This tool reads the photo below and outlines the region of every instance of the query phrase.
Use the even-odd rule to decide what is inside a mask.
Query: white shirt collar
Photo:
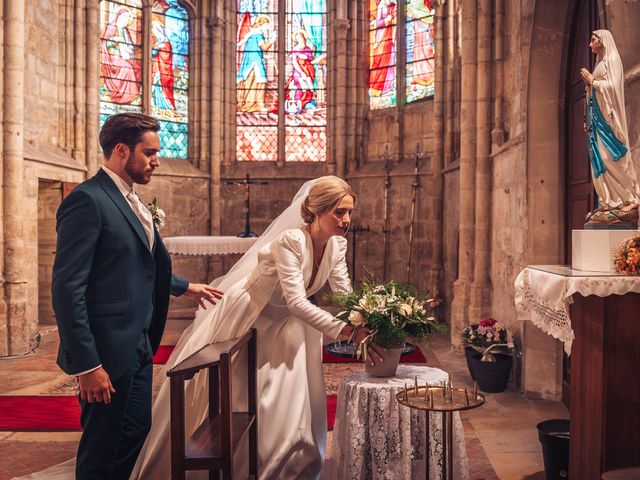
[[[133,188],[128,185],[120,176],[111,170],[105,165],[102,165],[102,169],[114,182],[124,197],[126,198],[133,189]]]

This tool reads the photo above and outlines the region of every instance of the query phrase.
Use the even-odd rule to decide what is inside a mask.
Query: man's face
[[[144,185],[149,183],[155,169],[161,165],[157,155],[160,150],[160,142],[158,132],[148,131],[142,135],[141,140],[130,153],[124,168],[125,172],[131,179],[135,183]]]

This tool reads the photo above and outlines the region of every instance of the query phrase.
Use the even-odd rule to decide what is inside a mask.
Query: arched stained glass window
[[[100,109],[101,125],[109,115],[129,111],[142,112],[142,6],[140,0],[124,0],[119,2],[113,1],[101,1],[100,6],[101,32],[100,49],[101,71],[100,88]]]
[[[396,106],[396,37],[397,15],[397,4],[395,0],[369,0],[369,95],[371,109],[381,109]]]
[[[141,0],[101,0],[100,5],[101,39],[100,52],[101,69],[100,90],[100,124],[111,114],[128,111],[143,112],[153,116],[160,122],[161,156],[167,158],[188,158],[189,19],[186,9],[176,0],[155,0],[152,5],[150,20],[143,19]],[[149,44],[143,42],[145,24],[150,26]],[[148,69],[149,75],[145,77],[142,73]],[[148,78],[148,84],[144,84],[144,78]]]
[[[431,4],[433,0],[406,0],[398,5],[398,0],[369,0],[369,91],[370,109],[375,110],[397,106],[397,97],[400,96],[407,103],[434,96],[435,37],[434,30],[434,9]],[[403,46],[406,53],[403,58],[397,59],[397,42],[404,42]],[[405,82],[397,81],[398,61],[405,72]],[[403,18],[404,22],[398,23],[398,18]],[[399,13],[398,8],[405,8]]]
[[[431,6],[431,0],[407,0],[406,45],[406,99],[407,103],[434,95],[434,71],[435,57],[434,12]]]
[[[326,161],[326,5],[324,0],[237,0],[237,63],[236,67],[237,117],[237,160],[275,161],[281,159],[288,161]],[[284,30],[279,30],[281,12],[284,12]],[[277,67],[281,64],[285,65],[282,70]]]

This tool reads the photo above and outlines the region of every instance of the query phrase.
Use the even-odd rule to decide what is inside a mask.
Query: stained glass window
[[[326,161],[326,89],[325,85],[326,71],[326,27],[325,2],[309,0],[288,0],[286,20],[287,26],[284,106],[285,122],[285,161]]]
[[[152,47],[151,64],[152,85],[151,90],[151,115],[158,119],[161,125],[160,135],[161,143],[160,156],[175,158],[188,158],[188,91],[189,69],[189,20],[187,11],[175,0],[159,0],[154,2],[152,9],[151,30]]]
[[[406,0],[407,11],[406,34],[406,99],[407,103],[434,95],[434,65],[435,61],[434,22],[434,11],[431,5],[431,0]]]
[[[397,96],[404,97],[407,104],[434,95],[435,61],[434,8],[431,0],[406,0],[400,4],[404,9],[405,22],[398,24],[398,0],[369,0],[369,103],[372,110],[383,109],[397,106]],[[396,59],[396,41],[403,40],[406,54],[403,59]],[[396,80],[398,61],[405,69],[405,82]]]
[[[278,0],[239,0],[237,4],[237,46],[236,83],[237,101],[236,105],[237,129],[237,160],[247,160],[273,161],[277,160],[278,144],[277,126],[278,122],[278,79],[277,70]]]
[[[100,70],[101,74],[100,83],[100,113],[101,125],[109,115],[129,111],[141,112],[142,108],[142,5],[140,0],[103,1],[100,4],[101,33],[100,46]]]
[[[237,57],[236,74],[237,160],[276,161],[280,156],[287,161],[324,161],[326,157],[326,5],[324,0],[237,0]],[[286,28],[283,33],[278,30],[279,14],[284,10]],[[278,135],[279,120],[285,127],[284,136]],[[284,71],[278,72],[278,60],[284,61]],[[283,98],[278,98],[278,86],[283,84]]]
[[[381,109],[396,106],[396,42],[397,8],[396,0],[369,0],[369,96],[371,109]]]
[[[110,115],[127,111],[134,111],[147,113],[157,118],[161,125],[160,135],[161,145],[160,157],[187,158],[188,152],[189,17],[186,9],[179,4],[178,0],[154,0],[151,9],[149,44],[144,44],[142,5],[141,0],[101,0],[100,5],[101,41],[100,124]],[[149,85],[143,84],[143,70],[149,69]],[[145,50],[150,60],[150,65],[145,65],[143,61]]]

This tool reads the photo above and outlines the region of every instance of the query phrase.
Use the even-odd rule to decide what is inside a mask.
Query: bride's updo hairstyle
[[[319,216],[334,209],[347,194],[354,198],[354,205],[356,201],[356,197],[351,188],[345,181],[338,177],[334,176],[326,176],[318,178],[311,188],[308,195],[301,206],[301,215],[305,223],[310,224]]]

